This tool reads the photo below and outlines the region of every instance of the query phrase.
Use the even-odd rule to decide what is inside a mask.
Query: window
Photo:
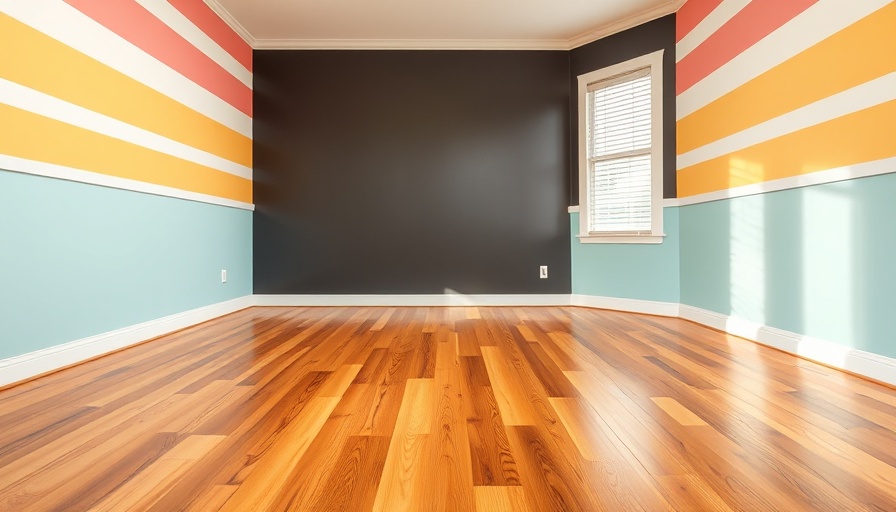
[[[661,243],[663,235],[662,220],[663,157],[662,134],[662,50],[578,77],[579,119],[580,241],[584,243]]]

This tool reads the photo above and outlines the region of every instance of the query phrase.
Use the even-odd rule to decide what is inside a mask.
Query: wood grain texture
[[[800,510],[835,511],[896,510],[896,390],[680,320],[570,307],[530,308],[478,307],[396,308],[251,308],[0,392],[0,510],[295,511],[435,511]]]
[[[698,416],[674,399],[669,397],[651,397],[651,400],[671,417],[684,426],[707,426],[707,423]]]
[[[525,495],[522,487],[516,486],[478,486],[474,488],[476,512],[528,512],[529,510],[525,499]]]

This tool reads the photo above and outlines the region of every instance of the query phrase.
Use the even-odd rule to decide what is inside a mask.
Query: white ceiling
[[[677,10],[684,0],[205,0],[256,48],[442,48],[569,49]]]

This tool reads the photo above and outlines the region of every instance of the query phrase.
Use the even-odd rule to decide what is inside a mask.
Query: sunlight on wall
[[[730,202],[730,303],[732,316],[747,319],[752,323],[763,324],[766,320],[766,292],[765,201],[764,196],[759,195]]]
[[[732,188],[759,183],[765,180],[765,173],[764,166],[759,163],[747,161],[739,158],[730,158],[729,164],[728,188]]]
[[[803,246],[803,331],[808,337],[822,332],[824,338],[845,341],[855,339],[854,296],[854,245],[853,234],[854,210],[851,198],[844,194],[844,190],[825,187],[808,187],[803,190],[802,240]],[[843,346],[832,345],[825,350],[825,345],[817,345],[823,354],[804,354],[807,344],[800,344],[800,354],[826,361],[832,357],[831,364],[843,364]]]

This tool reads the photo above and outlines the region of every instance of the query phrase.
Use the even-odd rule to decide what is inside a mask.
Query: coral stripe
[[[689,0],[676,12],[676,42],[681,41],[689,33],[704,19],[715,9],[722,3],[722,0]]]
[[[676,71],[676,94],[680,94],[756,43],[776,30],[819,0],[813,0],[754,0],[743,9],[711,36],[679,62]]]
[[[0,119],[5,120],[0,125],[0,154],[59,165],[127,179],[135,180],[248,203],[252,203],[252,181],[168,155],[10,106],[0,104]]]
[[[118,0],[114,2],[97,2],[93,0],[64,0],[69,4],[123,38],[225,101],[247,115],[252,116],[252,90],[133,0]]]
[[[861,20],[738,88],[678,122],[678,154],[682,154],[712,142],[890,73],[896,71],[896,59],[881,58],[875,49],[889,47],[893,42],[893,29],[896,25],[896,2]]]
[[[248,70],[252,72],[252,47],[235,32],[202,0],[168,0],[170,4],[179,11],[239,62]]]
[[[144,129],[248,167],[252,166],[252,140],[141,83],[4,14],[0,14],[0,33],[22,47],[28,48],[28,52],[3,52],[0,56],[0,77],[96,112]]]
[[[896,147],[893,143],[893,135],[896,131],[896,100],[838,118],[680,170],[677,174],[678,197],[685,197],[768,181],[879,160],[896,156]]]

